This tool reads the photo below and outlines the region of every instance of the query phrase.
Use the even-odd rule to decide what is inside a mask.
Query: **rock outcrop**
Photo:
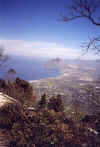
[[[16,100],[3,93],[0,92],[0,147],[7,147],[9,143],[9,129],[16,120],[20,118],[21,111],[22,109],[20,108],[22,108],[20,103]]]
[[[20,106],[20,103],[18,101],[11,97],[1,92],[0,93],[0,109],[3,105],[4,106],[7,104],[16,104]]]

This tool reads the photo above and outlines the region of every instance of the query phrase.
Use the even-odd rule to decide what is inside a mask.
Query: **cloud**
[[[78,49],[74,49],[67,47],[66,47],[63,45],[58,44],[49,42],[34,42],[30,41],[18,40],[0,40],[0,46],[4,46],[2,47],[5,49],[6,53],[10,54],[11,55],[25,56],[38,57],[49,57],[53,58],[55,57],[70,58],[74,58],[74,59],[79,57],[80,55],[80,50]]]

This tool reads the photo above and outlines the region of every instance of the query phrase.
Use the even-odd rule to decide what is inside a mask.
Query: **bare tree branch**
[[[82,56],[83,55],[84,55],[88,53],[89,51],[93,51],[95,55],[96,54],[99,54],[100,52],[100,36],[91,38],[89,36],[89,42],[82,43],[81,47],[83,52]]]
[[[96,26],[100,26],[100,14],[97,13],[97,10],[100,10],[100,0],[72,0],[71,3],[71,5],[69,7],[68,6],[66,11],[65,14],[61,15],[62,20],[65,22],[71,21],[75,19],[81,18],[85,18],[89,20],[92,24]],[[81,55],[85,55],[88,51],[94,51],[95,55],[96,54],[100,53],[100,36],[97,37],[89,38],[89,42],[83,43],[81,46],[83,51],[86,51]]]
[[[97,12],[96,11],[100,6],[100,0],[72,0],[72,3],[70,7],[68,7],[69,12],[67,15],[66,12],[63,16],[62,14],[62,20],[65,22],[79,18],[86,18],[91,21],[91,23],[97,26],[100,26],[100,17],[99,15],[96,19],[96,16],[93,15]]]

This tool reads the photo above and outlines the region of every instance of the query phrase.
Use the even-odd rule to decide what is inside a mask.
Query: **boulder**
[[[16,100],[14,98],[10,97],[7,95],[0,92],[0,127],[3,128],[7,127],[7,128],[12,126],[13,123],[17,121],[20,117],[22,112],[22,107],[20,103]]]

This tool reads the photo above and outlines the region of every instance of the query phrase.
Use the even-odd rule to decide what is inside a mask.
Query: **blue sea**
[[[43,79],[51,77],[55,77],[59,75],[60,74],[59,70],[55,69],[50,69],[46,67],[47,62],[48,64],[49,59],[45,58],[28,57],[18,56],[10,56],[8,61],[6,62],[5,66],[1,68],[0,77],[3,77],[1,76],[5,77],[7,74],[7,70],[11,68],[13,68],[16,72],[17,76],[18,76],[23,79],[26,80],[36,80]]]

